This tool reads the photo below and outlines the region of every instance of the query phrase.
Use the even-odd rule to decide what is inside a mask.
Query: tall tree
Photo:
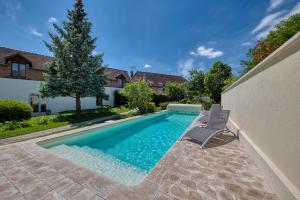
[[[68,96],[74,97],[76,100],[76,110],[78,113],[81,109],[81,97],[96,96],[105,96],[104,91],[104,87],[106,81],[102,65],[103,58],[103,54],[93,55],[93,52],[96,47],[96,38],[92,38],[91,33],[91,28],[92,24],[88,21],[86,12],[85,12],[82,0],[76,0],[73,10],[68,10],[67,21],[64,22],[61,28],[58,24],[53,24],[53,25],[57,33],[49,33],[52,43],[45,43],[48,48],[53,54],[53,59],[45,65],[46,70],[44,76],[45,81],[40,86],[40,92],[47,97]]]
[[[265,39],[258,41],[254,47],[248,50],[247,56],[246,60],[241,60],[241,64],[244,68],[244,73],[248,72],[250,70],[268,56],[289,39],[298,32],[300,31],[300,14],[296,14],[283,21],[276,25],[275,29],[269,32]]]
[[[199,70],[192,69],[189,73],[190,74],[189,78],[188,87],[189,91],[193,94],[191,95],[196,95],[203,94],[205,90],[204,82],[205,74],[203,71]]]
[[[205,78],[204,83],[205,81],[205,86],[211,97],[214,101],[214,102],[219,103],[221,100],[221,96],[222,90],[226,83],[225,84],[225,80],[226,80],[233,76],[232,75],[231,67],[228,65],[220,61],[218,61],[214,63],[206,75]]]

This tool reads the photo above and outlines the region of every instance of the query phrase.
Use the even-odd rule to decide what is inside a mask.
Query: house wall
[[[4,98],[12,99],[16,99],[25,101],[29,103],[29,98],[30,94],[39,94],[38,88],[40,81],[27,80],[17,79],[4,78],[0,78],[0,99],[6,99]],[[47,98],[47,110],[50,109],[52,113],[56,113],[67,110],[75,110],[75,99],[71,97],[59,97],[55,98]],[[96,97],[87,97],[81,99],[82,109],[89,109],[96,108]],[[103,105],[114,106],[114,94],[113,94],[115,90],[121,90],[121,88],[115,88],[105,87],[105,93],[109,95],[109,99],[103,101]]]
[[[262,62],[249,72],[242,77],[222,94],[222,102],[223,108],[231,110],[229,126],[240,130],[240,138],[259,165],[264,171],[271,186],[281,199],[287,200],[292,199],[300,199],[300,100],[300,32],[299,32]]]

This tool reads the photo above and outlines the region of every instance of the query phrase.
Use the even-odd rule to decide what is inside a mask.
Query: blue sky
[[[241,72],[240,60],[244,58],[247,51],[260,38],[264,37],[280,20],[285,19],[293,13],[300,13],[300,0],[228,0],[224,1],[216,0],[205,1],[201,0],[108,0],[84,0],[85,8],[93,25],[92,34],[98,38],[96,52],[104,52],[104,63],[112,67],[128,70],[137,70],[173,74],[178,74],[186,76],[191,68],[208,70],[213,62],[220,60],[230,65],[236,74]],[[51,55],[42,41],[49,41],[48,32],[52,30],[51,23],[56,22],[61,24],[66,18],[67,9],[72,9],[74,1],[69,0],[0,0],[1,11],[0,16],[0,46],[9,47],[43,54]]]

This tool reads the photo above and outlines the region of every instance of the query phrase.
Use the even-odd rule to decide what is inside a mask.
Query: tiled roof
[[[44,64],[52,59],[50,56],[47,56],[39,54],[24,51],[8,48],[4,47],[0,47],[0,64],[5,64],[5,58],[11,56],[16,55],[14,54],[19,54],[28,60],[32,63],[32,68],[35,69],[43,70],[43,64]]]
[[[106,74],[108,79],[113,80],[114,80],[121,75],[123,75],[126,79],[128,82],[130,79],[130,78],[127,71],[123,70],[116,69],[112,68],[106,68],[105,71]]]
[[[187,82],[187,80],[181,76],[171,75],[164,74],[154,73],[147,72],[137,71],[132,78],[132,82],[143,80],[148,81],[151,87],[162,87],[167,83],[165,82],[170,82],[183,83]]]

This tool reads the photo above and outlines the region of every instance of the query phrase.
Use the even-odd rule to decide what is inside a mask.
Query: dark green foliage
[[[2,100],[0,100],[0,122],[8,121],[12,121],[14,120],[18,121],[26,119],[29,119],[31,116],[32,111],[33,111],[31,106],[27,103],[22,101],[6,99]]]
[[[187,88],[185,84],[176,83],[172,82],[167,82],[166,85],[166,93],[170,101],[177,101],[181,100],[185,98],[187,94]]]
[[[68,11],[67,21],[63,23],[62,28],[57,24],[53,24],[56,31],[56,34],[49,33],[52,43],[46,43],[46,45],[53,54],[53,58],[50,63],[46,64],[44,76],[45,81],[40,84],[40,92],[47,97],[68,96],[76,98],[76,109],[78,113],[81,110],[80,97],[98,96],[105,96],[104,91],[104,86],[106,82],[102,66],[103,56],[102,54],[94,55],[92,54],[96,47],[96,38],[91,38],[91,23],[88,21],[86,12],[84,10],[82,0],[77,0],[74,6],[74,9]]]
[[[219,103],[220,103],[221,99],[221,97],[222,89],[225,85],[224,81],[229,78],[232,77],[231,67],[229,65],[225,64],[220,61],[216,61],[218,62],[215,62],[208,72],[205,77],[205,84],[206,88],[210,95],[210,96],[214,102]]]
[[[155,112],[155,104],[153,102],[149,102],[147,105],[147,112],[150,113]]]
[[[163,102],[159,104],[159,108],[160,106],[162,110],[168,109],[167,108],[167,107],[169,103],[170,102]]]
[[[275,29],[269,32],[266,38],[259,41],[257,43],[254,48],[249,49],[248,51],[246,60],[241,60],[241,64],[244,68],[244,73],[248,72],[250,70],[264,59],[273,52],[279,47],[293,36],[298,32],[300,31],[300,14],[296,14],[283,21],[276,25]]]
[[[161,94],[153,93],[152,102],[154,102],[155,106],[159,106],[159,104],[163,102],[167,102],[169,100],[167,95],[163,94]]]
[[[124,96],[119,93],[120,92],[116,90],[114,93],[114,103],[115,107],[119,107],[127,104],[128,103],[128,99]]]
[[[19,128],[23,128],[30,127],[30,125],[29,124],[25,122],[13,121],[7,121],[3,123],[0,126],[0,128],[4,131],[9,131],[14,130]]]
[[[189,79],[188,88],[190,96],[191,95],[197,95],[201,94],[205,92],[205,84],[204,86],[205,73],[203,71],[199,70],[192,69],[189,73],[190,74]]]

